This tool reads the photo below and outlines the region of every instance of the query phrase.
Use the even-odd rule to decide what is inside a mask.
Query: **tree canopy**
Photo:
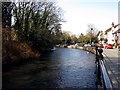
[[[13,23],[14,21],[12,28],[13,26],[13,33],[16,33],[12,35],[16,35],[16,39],[14,40],[22,42],[26,41],[32,44],[34,48],[36,48],[38,50],[43,50],[47,48],[51,48],[55,45],[54,44],[58,43],[60,34],[61,34],[61,23],[63,20],[61,14],[62,13],[60,8],[58,6],[57,7],[55,2],[44,0],[46,1],[34,2],[31,1],[27,2],[18,2],[4,3],[3,1],[3,6],[4,6],[2,10],[3,10],[3,13],[5,13],[4,8],[8,10],[7,6],[6,8],[6,3],[11,9],[9,11],[11,15],[10,20],[13,18]],[[2,20],[6,23],[5,20],[7,20],[6,18]],[[11,21],[9,21],[10,22],[11,24]],[[4,16],[5,18],[5,15]]]

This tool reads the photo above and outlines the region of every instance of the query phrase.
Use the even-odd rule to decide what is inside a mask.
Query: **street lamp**
[[[92,41],[92,32],[93,28],[91,28],[91,35],[90,40],[90,44],[93,44],[91,43]]]

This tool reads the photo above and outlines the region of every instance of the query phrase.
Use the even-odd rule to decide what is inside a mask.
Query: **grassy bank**
[[[95,47],[83,47],[83,50],[85,50],[94,54],[96,54],[96,50]]]
[[[3,65],[7,65],[16,63],[26,60],[30,58],[39,57],[40,55],[40,53],[32,50],[30,45],[28,43],[24,42],[11,41],[7,41],[7,40],[3,42],[2,43],[2,63]]]

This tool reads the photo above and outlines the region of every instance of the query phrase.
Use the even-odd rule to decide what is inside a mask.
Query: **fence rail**
[[[107,89],[112,90],[113,90],[112,86],[113,88],[111,81],[107,72],[107,70],[105,66],[102,53],[104,51],[100,48],[99,50],[97,46],[96,45],[96,62],[95,60],[96,66],[96,71],[95,71],[97,79],[96,80],[96,88],[98,89],[105,90],[109,90]]]

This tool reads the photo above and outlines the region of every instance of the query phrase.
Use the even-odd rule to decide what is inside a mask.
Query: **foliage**
[[[74,44],[75,43],[78,41],[76,35],[71,35],[71,40]]]
[[[61,32],[61,26],[60,22],[62,22],[61,14],[60,10],[61,10],[60,8],[56,7],[54,2],[43,1],[39,2],[19,2],[15,3],[15,2],[10,5],[13,7],[12,11],[13,9],[14,24],[13,26],[17,35],[17,40],[20,41],[26,41],[32,44],[35,49],[39,50],[43,50],[47,49],[52,48],[55,44],[60,42],[60,39],[59,39]]]
[[[33,51],[28,43],[25,42],[23,43],[16,41],[10,41],[6,40],[5,42],[5,39],[3,43],[2,41],[3,48],[2,46],[3,50],[2,51],[2,61],[3,65],[16,63],[16,62],[30,58],[36,57],[40,56],[40,53]]]
[[[71,39],[70,32],[64,31],[63,30],[61,37],[62,44],[70,43],[71,41]]]
[[[3,28],[7,27],[11,27],[11,14],[12,8],[10,6],[11,2],[2,2],[2,26]]]
[[[86,35],[86,37],[90,39],[89,41],[90,43],[96,41],[98,39],[96,38],[98,33],[98,29],[92,24],[88,24],[88,29]]]

